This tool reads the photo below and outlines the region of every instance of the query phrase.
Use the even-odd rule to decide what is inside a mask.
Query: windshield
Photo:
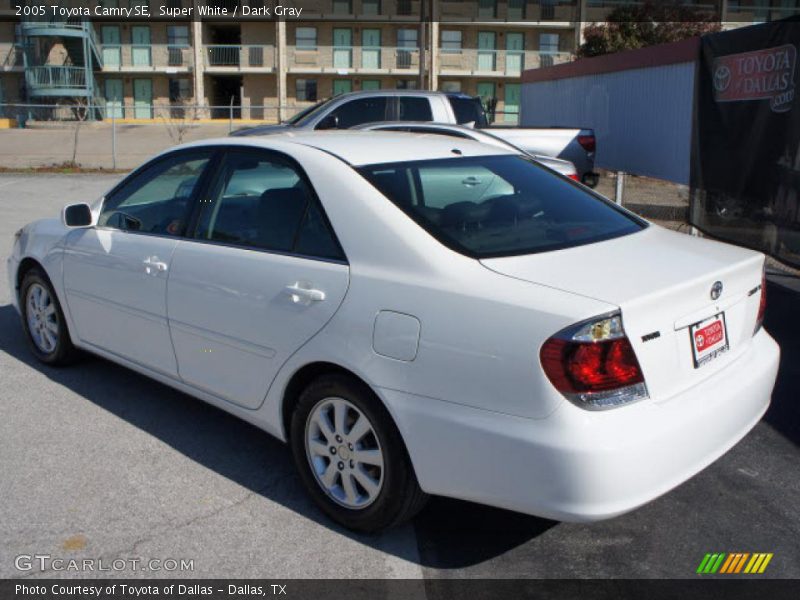
[[[293,126],[298,126],[302,124],[301,122],[328,103],[332,99],[328,98],[302,110],[290,118],[286,120],[286,123]]]
[[[443,244],[466,255],[478,258],[528,254],[578,246],[625,235],[641,230],[647,223],[630,215],[603,198],[537,164],[528,158],[514,155],[501,155],[381,164],[362,167],[358,171],[383,194]]]

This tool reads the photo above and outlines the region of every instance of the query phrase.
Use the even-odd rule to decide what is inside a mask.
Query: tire
[[[427,496],[420,488],[400,434],[386,409],[367,386],[357,380],[341,375],[325,375],[312,382],[301,394],[291,418],[290,443],[295,463],[305,487],[317,505],[333,520],[349,529],[361,532],[376,532],[402,523],[412,518],[425,504]],[[337,421],[336,412],[345,416]]]
[[[78,358],[79,353],[72,343],[61,306],[49,280],[39,268],[32,268],[25,274],[20,287],[19,304],[23,327],[29,347],[36,358],[43,363],[53,366],[64,366],[72,363]]]

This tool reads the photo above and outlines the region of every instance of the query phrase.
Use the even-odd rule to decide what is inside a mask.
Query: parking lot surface
[[[771,408],[762,422],[722,459],[682,486],[635,512],[601,523],[584,525],[559,523],[454,500],[435,498],[413,523],[380,535],[355,535],[332,524],[308,500],[295,474],[288,449],[261,431],[201,402],[106,361],[93,357],[65,370],[41,366],[29,355],[6,282],[5,261],[14,231],[32,219],[55,216],[65,203],[95,200],[120,176],[0,174],[0,403],[0,577],[39,576],[89,576],[93,573],[20,571],[14,566],[17,555],[43,554],[66,558],[125,558],[193,560],[193,570],[181,572],[124,571],[101,576],[408,578],[489,577],[570,577],[691,578],[706,552],[771,552],[775,555],[763,577],[800,577],[800,370],[800,322],[796,318],[800,291],[770,283],[766,326],[782,347],[781,369]]]

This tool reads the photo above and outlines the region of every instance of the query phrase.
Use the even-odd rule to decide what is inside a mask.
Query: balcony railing
[[[406,73],[419,71],[419,50],[415,47],[399,47],[323,46],[308,48],[287,46],[287,60],[289,72],[335,72],[347,71],[368,73],[379,72],[391,73],[396,72]]]
[[[515,77],[521,76],[522,70],[550,66],[570,61],[574,58],[571,53],[561,52],[500,50],[467,49],[456,52],[440,50],[439,61],[439,72],[443,75],[501,75]]]
[[[223,68],[246,69],[273,69],[275,65],[275,59],[274,46],[270,45],[206,45],[205,50],[205,61],[206,67],[212,68],[216,67]]]
[[[155,44],[149,45],[116,44],[104,44],[101,48],[104,71],[136,70],[148,70],[187,69],[193,66],[193,52],[191,47],[187,45]]]
[[[58,66],[44,65],[46,66],[29,67],[25,72],[27,85],[32,88],[36,89],[47,88],[84,88],[86,85],[86,73],[85,69],[80,67]]]
[[[489,2],[485,3],[478,0],[459,1],[447,0],[440,0],[439,11],[441,21],[516,21],[550,21],[561,22],[574,21],[578,13],[578,0],[522,0],[518,2],[500,1],[493,3]]]

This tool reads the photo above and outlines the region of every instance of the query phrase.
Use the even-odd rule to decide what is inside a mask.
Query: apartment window
[[[412,14],[412,5],[411,0],[397,0],[396,9],[398,15],[403,16],[407,16]]]
[[[440,87],[441,91],[451,93],[457,93],[462,91],[461,81],[440,81]]]
[[[507,19],[510,21],[521,21],[525,20],[525,16],[526,0],[508,0],[507,15]]]
[[[170,78],[168,82],[169,95],[169,99],[171,106],[170,111],[172,118],[186,118],[186,106],[191,102],[193,96],[191,82],[188,78]]]
[[[418,31],[415,29],[399,29],[397,32],[397,44],[398,48],[397,55],[397,68],[412,68],[412,50],[417,49],[418,43]]]
[[[545,67],[554,65],[554,57],[559,51],[559,34],[555,33],[540,33],[539,38],[540,66]]]
[[[168,48],[168,66],[183,66],[184,62],[183,57],[183,53],[184,49],[189,47],[189,37],[188,26],[167,26]]]
[[[317,81],[313,79],[296,79],[296,101],[304,101],[317,102]]]
[[[441,49],[442,53],[451,54],[457,54],[461,53],[462,47],[462,31],[454,31],[442,31],[441,36]]]
[[[352,14],[352,5],[350,0],[333,0],[333,14]]]
[[[317,31],[316,27],[298,27],[296,30],[296,46],[298,50],[317,50]]]
[[[396,89],[405,90],[414,90],[418,89],[418,81],[410,79],[403,79],[401,80],[397,80],[396,85]]]
[[[381,6],[380,0],[362,0],[362,14],[366,16],[375,16],[380,14]]]
[[[478,11],[478,16],[484,18],[496,18],[497,14],[497,0],[479,0]]]

